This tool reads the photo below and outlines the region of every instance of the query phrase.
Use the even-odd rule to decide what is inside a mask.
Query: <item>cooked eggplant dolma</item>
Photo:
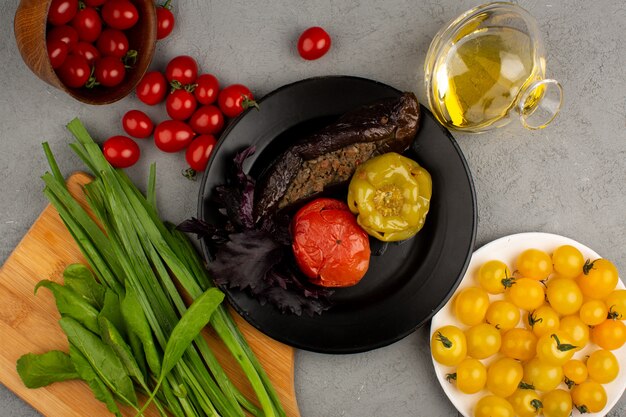
[[[347,182],[351,177],[359,164],[375,156],[392,151],[400,153],[406,150],[413,140],[418,130],[420,118],[420,108],[414,93],[405,93],[396,98],[386,99],[357,109],[342,116],[334,123],[311,135],[300,140],[280,155],[259,181],[256,188],[255,217],[258,220],[280,209],[296,204],[321,192],[327,187]]]

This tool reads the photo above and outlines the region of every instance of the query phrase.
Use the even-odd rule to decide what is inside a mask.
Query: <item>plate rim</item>
[[[502,236],[486,243],[473,252],[471,258],[477,255],[481,255],[496,246],[497,247],[511,239],[525,239],[530,243],[525,246],[530,248],[536,238],[547,239],[555,239],[560,241],[562,245],[571,244],[584,248],[586,252],[597,258],[603,258],[595,250],[584,244],[572,238],[554,233],[536,232],[520,232]],[[454,390],[451,384],[444,384],[444,380],[440,376],[439,370],[446,368],[450,368],[437,363],[431,353],[431,361],[435,372],[435,376],[446,396],[452,404],[457,410],[459,414],[465,417],[471,417],[471,415],[466,413],[457,406],[457,402],[462,401],[458,398],[472,398],[480,394],[484,394],[486,388],[475,394],[465,394]],[[600,417],[611,411],[620,400],[621,396],[616,396],[611,401],[607,401],[605,408],[598,413],[584,414],[585,416],[594,417]],[[466,279],[471,280],[468,271],[469,265],[458,285],[460,286]],[[429,331],[429,344],[435,329],[435,325],[432,320]],[[626,285],[619,276],[618,284],[616,288],[621,289],[625,289]],[[432,319],[440,313],[441,309],[433,315]],[[625,375],[623,388],[626,388],[626,375]],[[437,329],[444,324],[436,324]],[[579,413],[573,416],[583,416]],[[626,349],[625,345],[619,349]]]
[[[287,336],[278,339],[274,336],[267,334],[259,323],[252,318],[248,312],[235,302],[228,291],[224,291],[231,307],[251,325],[262,333],[291,346],[295,348],[313,352],[329,354],[348,354],[365,352],[390,345],[406,337],[425,324],[447,303],[458,287],[469,266],[476,241],[478,218],[477,200],[475,186],[471,170],[463,152],[451,132],[439,123],[430,110],[420,103],[421,111],[426,111],[438,128],[448,139],[457,155],[465,173],[471,198],[471,233],[468,252],[460,269],[458,277],[437,306],[419,322],[392,338],[386,338],[375,343],[339,348],[316,348],[299,342]],[[332,79],[344,79],[355,80],[380,85],[395,91],[399,94],[403,91],[380,81],[353,75],[321,75],[302,79],[278,87],[257,100],[260,105],[264,101],[285,90],[301,84],[316,82]],[[197,205],[197,212],[198,218],[203,218],[205,213],[205,189],[209,171],[214,159],[211,158],[203,174],[200,184]],[[222,145],[225,139],[247,113],[255,110],[249,108],[230,122],[228,127],[222,132],[213,152],[217,152]],[[208,256],[208,247],[204,239],[200,239],[200,244],[205,260]]]

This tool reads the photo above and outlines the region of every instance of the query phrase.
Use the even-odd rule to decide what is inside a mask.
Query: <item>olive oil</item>
[[[507,116],[512,107],[515,106],[519,95],[529,84],[541,78],[544,69],[538,67],[543,60],[536,60],[534,54],[535,48],[529,35],[512,27],[496,27],[492,26],[464,33],[456,38],[456,42],[450,43],[447,51],[433,69],[433,85],[435,100],[435,113],[442,123],[452,127],[478,129],[494,125],[496,126],[508,123]],[[538,96],[525,100],[525,107],[541,100],[542,89],[532,93]]]

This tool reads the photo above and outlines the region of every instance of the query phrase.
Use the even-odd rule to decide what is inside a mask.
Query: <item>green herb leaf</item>
[[[165,351],[162,366],[160,380],[171,370],[182,356],[193,340],[208,323],[213,313],[224,299],[224,294],[219,290],[215,288],[211,288],[197,298],[181,318],[173,330],[168,340]]]
[[[107,345],[98,337],[85,328],[77,321],[69,317],[64,317],[59,322],[62,328],[66,334],[70,343],[74,345],[86,359],[102,382],[118,396],[122,400],[129,405],[137,406],[137,399],[132,382],[120,360],[111,348]]]
[[[134,357],[130,347],[126,343],[119,332],[111,322],[105,316],[100,316],[99,321],[102,340],[111,347],[127,370],[128,374],[132,377],[148,392],[148,389],[142,372]]]
[[[129,286],[121,303],[121,312],[128,332],[138,336],[142,343],[148,365],[154,375],[159,375],[161,372],[161,360],[160,355],[155,345],[150,327],[134,290]]]
[[[65,317],[70,317],[74,319],[91,331],[97,333],[99,329],[97,321],[98,311],[74,291],[52,281],[46,280],[41,280],[35,287],[35,294],[41,286],[49,289],[53,293],[58,310],[61,315]]]
[[[45,386],[55,382],[70,380],[80,378],[70,358],[66,353],[57,350],[53,350],[40,355],[31,353],[24,355],[18,359],[16,367],[17,371],[25,386],[29,388],[37,388]]]
[[[104,305],[102,309],[99,314],[98,318],[103,317],[110,321],[116,329],[121,332],[122,335],[125,336],[126,330],[125,324],[122,315],[120,305],[119,297],[113,290],[107,289],[105,293]]]
[[[104,383],[98,376],[89,362],[76,346],[70,343],[70,356],[75,367],[81,379],[87,382],[93,393],[95,398],[107,405],[107,409],[118,417],[122,417],[122,415],[111,392]]]
[[[79,295],[95,308],[99,310],[104,307],[105,288],[96,281],[91,271],[84,264],[72,264],[67,266],[63,273],[64,281],[64,286],[71,289]]]

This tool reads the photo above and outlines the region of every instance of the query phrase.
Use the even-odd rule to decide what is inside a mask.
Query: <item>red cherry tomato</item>
[[[85,5],[87,6],[94,7],[98,7],[104,4],[107,0],[82,0]]]
[[[165,73],[166,79],[170,82],[177,81],[183,85],[191,84],[196,81],[198,72],[198,66],[196,61],[192,57],[183,55],[173,58],[167,65]]]
[[[167,93],[168,89],[166,80],[163,74],[157,71],[152,71],[145,74],[136,87],[136,94],[140,101],[149,105],[155,105],[163,101]]]
[[[168,36],[172,31],[174,27],[175,23],[175,19],[173,14],[170,9],[164,6],[160,6],[156,8],[157,26],[157,39],[160,40]]]
[[[115,29],[104,29],[97,40],[96,47],[103,56],[111,56],[121,58],[128,52],[129,46],[128,39],[123,32]]]
[[[258,107],[250,90],[246,86],[239,84],[234,84],[224,88],[219,94],[218,99],[218,104],[220,109],[224,115],[231,118],[236,117],[246,109],[252,106]]]
[[[298,41],[298,46],[297,44],[298,51],[301,57],[307,60],[314,60],[321,57],[327,53],[331,46],[331,39],[327,32],[322,27],[312,27],[305,30],[301,35]]]
[[[67,44],[60,40],[56,39],[53,39],[46,42],[49,59],[51,64],[54,69],[59,68],[64,62],[67,57],[69,48]]]
[[[210,105],[202,106],[195,111],[189,120],[189,124],[194,131],[199,134],[216,134],[220,132],[224,125],[224,118],[220,110],[216,106]]]
[[[131,138],[119,135],[111,137],[104,142],[103,147],[103,153],[106,159],[113,167],[120,168],[126,168],[135,164],[138,160],[140,156],[140,148]]]
[[[101,8],[102,18],[106,24],[115,29],[124,30],[129,29],[137,23],[139,16],[137,9],[129,0],[107,0]]]
[[[137,138],[148,138],[154,129],[154,125],[151,119],[143,112],[139,110],[130,110],[122,117],[122,125],[125,132],[131,136]]]
[[[196,81],[196,87],[194,90],[194,94],[198,102],[204,105],[211,104],[216,101],[218,96],[219,90],[219,84],[218,80],[214,75],[208,74],[203,74],[198,77]]]
[[[192,169],[197,172],[204,171],[216,143],[215,137],[211,135],[199,135],[188,145],[185,156],[187,162]]]
[[[182,121],[174,120],[166,120],[157,125],[154,131],[154,140],[157,147],[164,152],[172,153],[180,151],[189,145],[195,135],[191,127]]]
[[[51,24],[56,26],[60,25],[64,25],[71,21],[78,11],[78,0],[52,0],[50,4],[47,17],[47,21]]]
[[[166,101],[166,111],[171,118],[175,120],[186,120],[193,114],[196,108],[197,104],[196,100],[193,94],[183,89],[179,89],[168,95]]]
[[[59,78],[63,83],[65,85],[71,88],[76,88],[84,86],[90,76],[91,69],[85,58],[73,54],[69,54],[62,65],[56,70]]]
[[[95,42],[98,38],[102,30],[102,22],[100,16],[96,10],[96,9],[88,7],[79,11],[74,17],[71,22],[72,27],[76,29],[79,39],[86,42]]]
[[[85,58],[90,66],[94,64],[97,59],[100,58],[100,53],[96,47],[92,44],[87,42],[78,42],[74,47],[71,52],[84,58]]]
[[[77,31],[73,27],[66,25],[52,27],[47,33],[47,40],[59,40],[67,44],[70,51],[71,51],[78,41],[78,35]]]
[[[350,211],[347,205],[341,201],[327,198],[319,198],[302,207],[293,218],[291,227],[293,240],[292,247],[298,266],[313,284],[331,287],[342,287],[354,285],[361,280],[369,268],[370,251],[368,234],[358,225],[355,217]]]
[[[112,56],[107,56],[101,58],[96,61],[94,69],[94,75],[97,82],[106,87],[112,87],[121,83],[125,76],[125,67],[120,59]]]

